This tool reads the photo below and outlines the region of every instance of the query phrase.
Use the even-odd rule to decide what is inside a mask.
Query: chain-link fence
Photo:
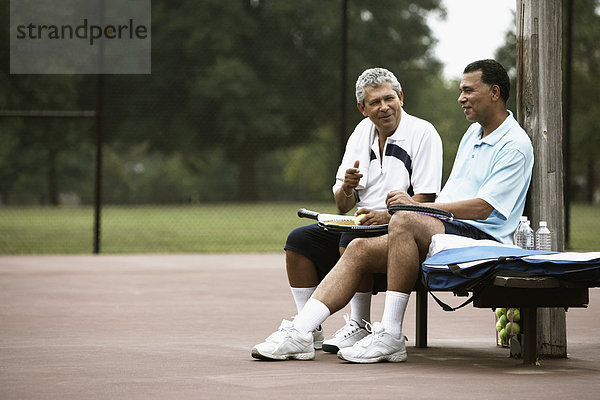
[[[467,125],[456,101],[457,83],[443,79],[439,63],[432,55],[433,40],[425,16],[440,9],[437,1],[382,1],[368,5],[353,1],[243,1],[229,2],[207,1],[152,1],[152,73],[147,75],[41,75],[9,74],[8,61],[3,61],[0,143],[0,254],[60,253],[215,252],[281,251],[288,231],[303,222],[294,214],[300,206],[335,213],[331,189],[345,141],[362,115],[356,110],[353,85],[357,76],[367,67],[383,66],[395,72],[403,86],[406,111],[434,123],[444,143],[444,178],[449,172],[459,140]],[[575,199],[586,201],[571,207],[571,246],[587,250],[595,249],[600,212],[591,199],[580,194],[597,184],[597,158],[588,159],[584,175],[580,166],[571,170]],[[2,60],[9,60],[9,42],[4,32],[2,43]],[[8,21],[8,10],[4,6],[2,18]]]

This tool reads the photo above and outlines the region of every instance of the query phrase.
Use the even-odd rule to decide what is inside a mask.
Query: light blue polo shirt
[[[436,202],[444,203],[479,198],[489,203],[494,209],[486,220],[461,220],[475,227],[504,243],[512,243],[512,235],[518,224],[525,205],[526,195],[531,179],[534,158],[532,145],[529,137],[514,118],[512,112],[508,111],[509,115],[499,127],[485,138],[481,140],[482,128],[479,123],[472,124],[467,130],[460,143],[451,173]]]

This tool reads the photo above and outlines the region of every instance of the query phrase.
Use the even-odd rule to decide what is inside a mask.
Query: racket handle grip
[[[301,217],[313,219],[317,220],[319,213],[302,208],[301,207],[298,211],[298,216]]]

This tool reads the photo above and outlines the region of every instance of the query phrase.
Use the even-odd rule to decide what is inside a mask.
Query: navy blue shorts
[[[446,234],[452,234],[479,240],[484,239],[492,240],[497,241],[495,238],[473,226],[464,222],[456,220],[450,221],[442,221],[444,225]]]
[[[340,258],[339,247],[346,248],[351,241],[357,237],[379,236],[383,233],[373,233],[369,234],[361,233],[338,233],[325,230],[316,223],[295,228],[288,236],[284,249],[296,252],[310,259],[316,267],[320,282],[325,276],[335,265]]]

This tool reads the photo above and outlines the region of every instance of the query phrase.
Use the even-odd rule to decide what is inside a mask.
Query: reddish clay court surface
[[[405,333],[408,337],[408,362],[401,364],[354,365],[342,362],[334,355],[318,352],[315,361],[261,362],[250,358],[250,349],[277,328],[282,318],[291,316],[295,311],[285,276],[283,254],[232,255],[28,256],[0,256],[0,399],[129,399],[330,399],[377,398],[444,399],[598,399],[600,391],[600,289],[590,289],[590,304],[588,309],[571,309],[567,314],[568,359],[541,360],[539,366],[528,366],[508,357],[508,350],[495,345],[493,311],[468,307],[446,314],[433,300],[429,302],[429,349],[414,348],[414,298],[410,303],[405,323]],[[329,318],[324,327],[328,336],[343,324],[343,311]],[[373,301],[373,320],[380,320],[384,296],[377,295]],[[461,300],[442,293],[443,299],[456,304]]]

